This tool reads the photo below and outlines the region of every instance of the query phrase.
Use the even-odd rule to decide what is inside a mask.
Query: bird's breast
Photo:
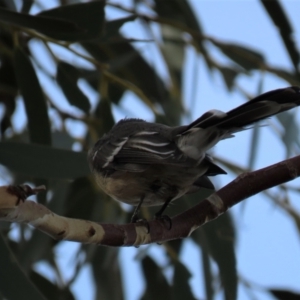
[[[136,206],[140,201],[144,197],[143,206],[155,206],[163,204],[166,201],[170,199],[174,200],[187,193],[197,178],[202,175],[202,170],[199,174],[199,167],[181,168],[180,169],[168,166],[159,166],[149,166],[149,168],[143,172],[116,171],[111,176],[104,176],[100,173],[96,173],[97,182],[101,189],[115,200]]]

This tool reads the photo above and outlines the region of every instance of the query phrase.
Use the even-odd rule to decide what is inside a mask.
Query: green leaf
[[[259,152],[259,146],[258,148],[261,130],[261,126],[259,123],[255,123],[253,126],[251,134],[250,153],[248,163],[248,169],[251,170],[253,169],[254,165],[255,162]],[[259,81],[256,93],[258,95],[262,94],[263,90],[263,77],[261,77],[260,81]],[[242,205],[245,205],[246,202],[244,201]]]
[[[30,274],[30,278],[44,295],[47,296],[47,299],[58,299],[71,300],[75,300],[75,298],[70,289],[66,287],[62,288],[61,289],[59,285],[54,284],[46,278],[38,273],[33,271]]]
[[[65,209],[67,198],[68,193],[71,185],[72,184],[77,180],[75,178],[75,180],[71,182],[68,180],[53,180],[52,179],[50,188],[52,192],[52,195],[48,202],[47,206],[50,210],[55,212],[56,213],[61,215],[65,215]],[[79,177],[81,178],[85,178],[86,180],[86,177]]]
[[[173,81],[179,92],[181,94],[180,90],[182,85],[182,74],[185,55],[185,43],[182,38],[182,31],[167,25],[161,25],[161,31],[164,42],[161,46],[162,52],[163,50],[165,60],[168,66],[168,68],[173,75]],[[180,102],[180,97],[176,97]]]
[[[235,68],[233,67],[225,67],[227,66],[221,67],[221,66],[217,68],[221,73],[228,89],[230,91],[232,90],[235,85],[234,85],[236,77],[238,76],[240,72]]]
[[[69,64],[61,61],[58,65],[56,79],[62,89],[65,96],[70,104],[76,106],[87,114],[89,113],[90,109],[90,104],[89,100],[85,94],[81,90],[78,86],[77,83],[79,77],[79,73],[78,69]]]
[[[115,67],[111,72],[120,78],[139,88],[151,102],[151,104],[143,99],[141,99],[149,108],[153,108],[152,102],[159,104],[169,117],[169,124],[174,125],[178,125],[180,114],[174,107],[174,103],[169,91],[160,77],[157,73],[134,47],[128,43],[116,44],[84,43],[83,44],[84,48],[95,58],[109,64],[113,64],[115,60],[121,60],[122,57],[130,57],[130,59],[122,60],[122,64]],[[111,79],[107,78],[112,88],[115,88],[117,82]],[[121,91],[125,85],[118,84]],[[114,98],[110,94],[109,99]],[[109,95],[111,92],[109,88]],[[120,96],[120,92],[117,94]]]
[[[21,9],[22,14],[23,13],[29,13],[30,10],[33,4],[34,0],[24,0]]]
[[[48,17],[62,20],[71,22],[75,24],[79,28],[84,29],[80,32],[74,33],[66,33],[59,30],[59,29],[51,31],[51,35],[48,33],[52,38],[64,40],[72,42],[79,41],[85,41],[99,38],[101,37],[103,28],[105,13],[104,11],[105,1],[93,1],[91,2],[81,3],[62,6],[49,10],[43,11],[36,16]]]
[[[157,299],[155,300],[171,299],[171,289],[160,267],[155,263],[153,259],[148,256],[146,256],[142,261],[142,266],[147,286],[146,287],[144,294],[141,299],[146,300]]]
[[[298,71],[299,67],[300,55],[294,37],[294,33],[291,25],[289,19],[288,19],[282,6],[279,1],[275,0],[271,1],[267,0],[261,0],[261,2],[268,13],[274,24],[279,29],[282,40],[288,52],[296,71]]]
[[[86,156],[86,153],[53,148],[46,146],[31,144],[8,142],[2,142],[0,145],[0,163],[7,167],[11,171],[36,178],[72,179],[90,174]]]
[[[120,37],[119,34],[119,29],[127,22],[134,21],[136,18],[137,17],[133,15],[133,16],[126,17],[106,22],[105,25],[104,38],[103,36],[102,41],[105,39],[109,39],[115,37],[115,36]]]
[[[213,298],[214,293],[213,282],[213,274],[210,262],[210,258],[208,254],[207,249],[204,247],[203,246],[201,250],[202,259],[203,269],[205,284],[206,300],[212,300]]]
[[[4,240],[2,235],[0,235],[0,279],[0,286],[1,294],[7,299],[13,300],[16,299],[23,299],[25,294],[27,299],[36,300],[46,300],[43,296],[32,283],[28,278],[20,267],[14,255]]]
[[[15,66],[15,72],[18,84],[22,94],[25,106],[28,122],[29,137],[31,142],[40,144],[49,145],[51,144],[51,134],[50,123],[48,115],[47,106],[43,93],[36,74],[34,69],[29,58],[20,48],[16,48],[14,52]]]
[[[177,261],[176,262],[174,266],[174,273],[172,289],[173,295],[172,299],[175,300],[179,300],[183,299],[188,300],[194,300],[196,299],[193,294],[190,286],[189,282],[188,282],[191,277],[191,275],[189,271],[181,262]]]
[[[276,299],[281,300],[300,300],[300,294],[287,290],[274,289],[270,289],[269,291]]]
[[[16,96],[18,92],[18,89],[16,81],[15,72],[13,65],[12,57],[9,57],[5,55],[1,55],[0,78],[0,86],[1,94],[0,103],[5,107],[3,116],[0,122],[0,133],[2,137],[6,130],[12,126],[11,118],[15,110],[16,106]]]
[[[60,32],[61,35],[72,35],[84,32],[84,30],[80,28],[75,24],[67,20],[53,18],[40,16],[35,16],[23,13],[20,13],[9,10],[8,9],[0,8],[0,18],[1,22],[4,22],[13,25],[33,29],[42,33],[43,34],[51,36],[57,32]]]
[[[101,124],[96,123],[95,125],[95,129],[99,137],[100,136],[101,136],[109,131],[113,126],[115,122],[114,121],[114,116],[113,118],[111,103],[107,100],[109,99],[102,98],[95,110],[95,116],[99,122]]]
[[[104,203],[99,198],[99,193],[96,193],[93,182],[86,177],[81,177],[74,180],[70,185],[67,192],[65,201],[64,206],[64,212],[61,213],[66,216],[72,218],[78,218],[90,220],[95,220],[96,215],[98,215],[98,219],[104,220],[100,217],[105,214],[104,209],[100,206]],[[99,213],[95,215],[95,208],[98,203],[99,205]],[[59,194],[58,190],[57,192],[58,196]],[[52,204],[50,208],[51,210]]]
[[[237,276],[236,261],[234,247],[235,237],[234,233],[234,229],[230,215],[227,213],[221,216],[213,222],[208,223],[197,231],[195,235],[191,236],[199,243],[202,248],[205,247],[205,251],[207,251],[215,261],[218,265],[220,276],[224,290],[226,300],[232,300],[236,299],[237,295]]]
[[[122,300],[125,298],[124,295],[123,287],[120,269],[120,265],[118,263],[118,256],[119,248],[98,247],[95,244],[94,247],[91,247],[93,252],[93,257],[89,260],[92,268],[95,285],[96,289],[96,294],[95,299]]]
[[[200,19],[196,15],[194,10],[190,4],[187,0],[173,0],[171,6],[168,1],[162,0],[155,0],[155,5],[156,3],[155,9],[158,15],[159,16],[176,22],[177,23],[181,23],[186,26],[194,32],[198,33],[200,37],[204,34],[200,23]],[[194,39],[193,43],[194,43],[198,51],[201,52],[204,58],[208,58],[208,53],[203,42],[203,39],[199,38],[200,39]],[[209,59],[205,60],[209,66]]]
[[[259,140],[261,133],[261,125],[260,125],[257,123],[253,125],[251,132],[251,141],[250,145],[251,145],[249,158],[248,163],[248,167],[246,167],[250,170],[253,170],[256,159],[259,152],[259,147],[258,149],[259,144]],[[243,202],[242,205],[246,203],[247,202]]]
[[[51,237],[40,231],[34,230],[29,240],[22,245],[21,251],[19,251],[18,258],[20,263],[25,271],[28,272],[30,271],[34,263],[38,262],[44,259],[52,256],[53,252],[52,247],[55,243]]]
[[[293,112],[286,112],[281,114],[277,115],[277,119],[278,119],[284,129],[284,133],[282,136],[282,141],[285,145],[286,149],[286,157],[290,157],[295,150],[295,144],[299,149],[300,143],[299,130],[299,126],[297,122],[297,115]]]
[[[293,73],[283,69],[275,68],[272,67],[271,69],[270,66],[267,70],[272,73],[285,80],[292,85],[299,85],[300,79],[300,75],[297,73]]]
[[[195,11],[187,0],[174,0],[172,1],[172,5],[164,0],[155,0],[155,5],[156,3],[155,9],[158,14],[162,17],[169,18],[182,22],[192,29],[193,29],[201,33],[203,32],[202,29],[199,18],[195,15]]]
[[[210,43],[211,42],[217,47],[228,57],[233,61],[245,69],[249,71],[253,69],[260,69],[265,63],[265,61],[263,55],[258,52],[240,45],[230,43],[226,43],[218,41],[215,39],[209,39]]]
[[[163,82],[156,72],[133,46],[129,44],[125,44],[117,45],[113,44],[109,45],[102,45],[94,43],[84,43],[83,45],[88,52],[96,59],[109,63],[113,63],[115,59],[120,59],[124,56],[128,57],[129,54],[132,59],[126,60],[126,64],[115,66],[112,72],[123,79],[129,81],[138,87],[154,102],[166,101],[165,96],[168,92]]]
[[[3,3],[2,6],[10,10],[15,11],[17,10],[16,5],[14,1],[6,0],[2,1],[4,0],[0,1]]]
[[[56,148],[65,149],[69,150],[73,148],[72,147],[76,139],[70,135],[65,131],[54,131],[52,134],[52,146]]]

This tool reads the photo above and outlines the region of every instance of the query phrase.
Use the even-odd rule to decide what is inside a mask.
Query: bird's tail
[[[300,105],[300,87],[287,87],[289,88],[279,89],[265,93],[234,109],[226,113],[221,111],[215,110],[208,111],[192,123],[184,128],[183,132],[179,133],[177,143],[182,152],[197,160],[201,160],[205,156],[205,152],[217,144],[221,140],[232,137],[234,133],[244,130],[254,123],[279,113],[290,109]]]
[[[224,129],[232,129],[233,132],[239,131],[254,123],[274,115],[293,108],[300,105],[300,87],[292,87],[274,90],[263,94],[232,110],[226,113],[220,111],[214,110],[207,112],[188,126],[187,131],[192,128],[203,128],[203,129],[214,126]]]

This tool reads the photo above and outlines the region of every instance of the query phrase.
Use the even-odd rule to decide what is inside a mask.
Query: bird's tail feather
[[[290,88],[279,89],[265,93],[232,110],[226,113],[214,110],[207,112],[188,126],[187,131],[193,128],[206,128],[214,126],[224,129],[233,129],[233,132],[236,131],[242,130],[246,127],[254,123],[279,113],[300,105],[300,87],[288,87]]]
[[[290,87],[288,88],[275,90],[261,95],[242,105],[226,113],[221,111],[215,110],[208,111],[195,121],[183,129],[185,130],[179,134],[177,144],[183,153],[196,160],[201,160],[205,155],[206,151],[212,148],[221,140],[232,137],[234,133],[247,129],[254,123],[279,113],[300,105],[300,87]]]

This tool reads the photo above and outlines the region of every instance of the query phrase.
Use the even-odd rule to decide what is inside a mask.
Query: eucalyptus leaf
[[[105,247],[98,247],[94,246],[94,254],[90,262],[91,264],[96,287],[96,295],[95,299],[123,300],[124,298],[123,286],[121,278],[120,268],[118,262],[117,256],[119,251],[118,247],[113,249]]]
[[[93,2],[80,3],[61,6],[57,7],[53,9],[43,11],[36,15],[42,17],[46,17],[67,21],[76,24],[77,27],[81,29],[81,32],[69,33],[63,32],[58,29],[54,31],[48,32],[48,35],[56,39],[68,41],[72,42],[79,41],[85,41],[89,40],[98,39],[101,37],[103,29],[105,13],[104,11],[105,1],[91,1]]]
[[[268,13],[273,22],[278,29],[280,33],[283,42],[285,46],[293,64],[297,73],[299,70],[300,54],[296,43],[294,37],[294,31],[281,3],[276,0],[271,1],[265,0],[261,0],[262,4]]]
[[[141,300],[146,300],[155,299],[160,300],[171,299],[171,289],[161,269],[155,262],[151,257],[147,256],[142,260],[142,267],[146,282],[147,285]]]
[[[297,293],[293,291],[280,289],[270,289],[269,292],[276,298],[274,299],[283,300],[300,300],[300,293]]]
[[[22,94],[25,106],[28,122],[28,126],[30,141],[35,143],[49,145],[51,144],[51,136],[50,123],[48,115],[48,111],[46,101],[43,92],[36,74],[31,62],[29,58],[21,48],[16,48],[14,52],[15,66],[15,72],[17,79],[18,84]]]
[[[14,172],[19,173],[35,178],[73,179],[79,177],[89,175],[90,171],[87,162],[86,153],[60,149],[35,144],[31,144],[8,142],[2,142],[0,145],[0,163],[2,164]]]
[[[62,288],[52,282],[48,279],[38,273],[33,271],[30,275],[31,280],[38,286],[40,291],[46,296],[47,296],[47,299],[58,299],[71,300],[75,300],[75,298],[70,289],[66,286]]]
[[[107,21],[105,24],[104,36],[102,40],[106,39],[108,40],[115,37],[115,36],[119,36],[119,31],[122,26],[126,23],[132,21],[136,20],[136,16],[131,16],[117,19],[115,20]]]
[[[255,69],[259,69],[265,64],[265,60],[263,55],[260,53],[254,50],[237,44],[229,43],[222,42],[215,39],[210,39],[210,40],[213,44],[215,46],[221,50],[226,56],[239,65],[248,71]]]
[[[48,17],[40,16],[35,16],[24,13],[20,13],[3,8],[0,8],[0,22],[4,22],[11,25],[33,29],[42,33],[46,35],[52,36],[58,32],[62,35],[72,35],[84,32],[84,30],[79,27],[74,23],[67,20]]]
[[[85,94],[81,90],[78,86],[77,83],[79,76],[79,70],[73,66],[65,62],[59,62],[57,69],[57,74],[56,78],[69,103],[77,107],[83,111],[88,114],[90,110],[90,104],[89,100]]]
[[[174,269],[173,284],[172,289],[173,295],[172,299],[177,300],[185,299],[186,300],[196,300],[192,292],[191,287],[189,283],[189,279],[191,278],[191,274],[185,265],[180,262],[181,261],[176,261],[174,265]]]
[[[205,247],[205,251],[207,251],[217,264],[226,300],[232,300],[237,299],[237,286],[238,282],[237,275],[236,261],[234,245],[235,241],[235,232],[230,215],[227,213],[221,216],[213,222],[209,222],[204,226],[200,228],[196,235],[191,236],[200,244],[202,248]]]
[[[44,300],[46,299],[31,282],[26,275],[19,265],[13,253],[9,248],[2,235],[0,235],[0,279],[0,288],[1,292],[6,299],[14,300],[15,299],[23,299],[25,294],[27,299],[36,300]]]

